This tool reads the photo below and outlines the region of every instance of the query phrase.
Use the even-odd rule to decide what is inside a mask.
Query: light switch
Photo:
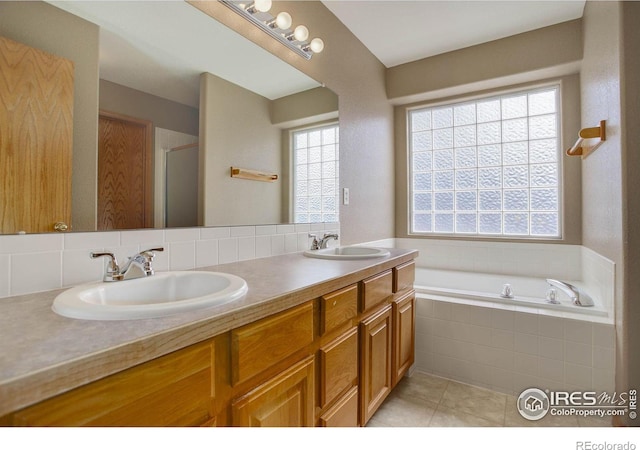
[[[349,193],[349,188],[343,188],[343,205],[348,205],[349,203],[349,198],[350,194]]]

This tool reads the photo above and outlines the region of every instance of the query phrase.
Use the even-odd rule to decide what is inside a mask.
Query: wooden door
[[[393,386],[403,377],[414,362],[415,330],[415,293],[412,291],[393,303],[393,321],[394,345]]]
[[[255,427],[291,427],[314,426],[315,393],[314,388],[315,367],[314,357],[310,356],[233,402],[232,407],[232,418],[234,426]]]
[[[361,357],[360,366],[361,370],[360,377],[360,417],[361,425],[364,426],[389,394],[391,389],[392,377],[392,359],[392,328],[391,305],[387,305],[361,323]]]
[[[71,183],[72,165],[74,66],[72,61],[59,57],[5,38],[0,37],[0,234],[24,232],[33,233],[52,231],[55,222],[71,223]]]
[[[99,117],[98,171],[98,214],[97,221],[99,230],[132,229],[153,227],[152,175],[151,122],[102,111]]]

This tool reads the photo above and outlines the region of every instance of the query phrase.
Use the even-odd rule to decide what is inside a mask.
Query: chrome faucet
[[[546,282],[551,286],[559,289],[569,296],[573,304],[577,306],[594,306],[594,303],[591,297],[583,291],[577,287],[566,282],[554,279],[546,279]]]
[[[325,234],[319,242],[319,246],[321,250],[327,248],[328,242],[331,239],[338,240],[339,236],[335,233],[331,233],[329,234]]]
[[[309,233],[308,235],[312,240],[310,250],[316,250],[323,249],[327,248],[328,242],[331,239],[338,240],[339,236],[335,233],[328,233],[324,234],[322,238],[318,239],[317,235]]]
[[[154,270],[151,264],[155,256],[155,252],[164,251],[164,248],[159,247],[142,251],[128,258],[128,260],[121,269],[114,254],[110,252],[90,252],[90,258],[107,257],[108,261],[103,278],[104,282],[121,281],[154,275]],[[139,270],[137,275],[133,274],[129,275],[132,267],[137,267]]]

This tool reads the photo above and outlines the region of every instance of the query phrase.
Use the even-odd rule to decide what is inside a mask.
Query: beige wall
[[[153,126],[192,135],[198,135],[199,119],[198,109],[121,85],[101,79],[99,86],[99,109],[113,112],[151,121]]]
[[[582,56],[581,33],[581,22],[579,19],[442,54],[390,68],[387,74],[387,93],[390,100],[397,104],[448,96],[471,91],[497,87],[557,75],[577,72],[579,62]],[[554,73],[548,69],[555,68]]]
[[[637,146],[640,141],[640,128],[637,121],[640,116],[640,41],[640,30],[637,26],[640,20],[640,2],[625,2],[622,6],[622,36],[623,44],[622,67],[622,111],[623,147],[624,151],[622,160],[623,202],[624,277],[622,315],[621,321],[622,327],[619,337],[624,343],[623,351],[619,353],[618,369],[622,372],[619,377],[620,390],[626,387],[637,389],[640,384],[640,358],[637,349],[640,338],[640,283],[640,235],[637,230],[640,219],[640,179],[637,172],[640,165],[640,153]]]
[[[619,2],[587,2],[583,18],[584,36],[584,57],[581,76],[582,126],[595,126],[602,120],[607,120],[607,140],[593,153],[582,160],[583,230],[583,244],[616,263],[616,295],[615,310],[617,331],[616,364],[616,387],[621,390],[627,386],[626,366],[628,362],[629,349],[624,339],[624,321],[623,308],[626,300],[624,295],[623,234],[623,213],[621,123],[621,88],[620,84],[621,68],[620,54],[621,8]]]
[[[97,26],[43,2],[0,1],[0,34],[11,39],[62,57],[72,60],[75,66],[74,95],[73,169],[72,178],[72,214],[73,228],[77,230],[95,230],[96,224],[97,165],[98,101],[98,60],[99,30]]]
[[[522,34],[512,38],[507,38],[497,41],[468,48],[463,52],[451,52],[457,54],[457,58],[449,60],[448,68],[452,73],[465,72],[467,85],[454,87],[457,95],[432,99],[431,102],[450,102],[470,97],[491,95],[504,90],[523,89],[540,84],[560,81],[562,96],[562,121],[561,126],[562,136],[561,149],[569,148],[575,141],[580,125],[580,84],[577,72],[570,75],[563,75],[567,70],[574,71],[576,67],[564,65],[554,66],[562,58],[551,51],[545,67],[543,57],[537,59],[537,66],[545,71],[526,72],[531,67],[526,64],[518,66],[515,61],[508,69],[509,79],[506,71],[500,74],[500,83],[510,79],[530,80],[517,85],[503,85],[495,89],[487,88],[496,84],[496,79],[484,79],[482,71],[467,70],[471,67],[483,66],[483,59],[491,60],[508,51],[513,53],[535,54],[539,42],[522,40]],[[395,108],[396,210],[395,219],[397,237],[408,237],[409,227],[407,137],[407,109],[430,102],[404,104]],[[562,155],[563,211],[563,237],[561,242],[571,244],[580,244],[582,229],[581,206],[581,175],[579,158],[570,158]],[[438,68],[442,58],[449,59],[449,53],[408,64],[403,69],[403,76],[417,79],[425,68],[432,66]],[[415,98],[422,95],[431,96],[434,92],[443,93],[442,87],[445,79],[438,79],[432,84],[422,83],[414,89],[427,89],[422,93],[412,90],[410,96],[405,98]],[[570,48],[578,47],[582,39],[572,31],[580,30],[579,21],[567,22],[572,41],[567,43]],[[537,31],[534,36],[546,42],[564,28],[550,27]],[[558,75],[548,79],[538,78],[542,74],[554,73]],[[570,54],[575,58],[583,52],[574,51]],[[410,77],[410,69],[416,70],[414,76]],[[541,239],[536,242],[550,242]],[[445,92],[454,92],[453,88]],[[453,239],[469,239],[462,237]]]
[[[394,198],[393,111],[386,98],[385,85],[385,68],[343,24],[319,1],[280,2],[276,1],[271,12],[287,11],[300,23],[307,25],[312,35],[322,37],[325,43],[325,50],[308,61],[295,54],[242,18],[229,12],[227,8],[215,2],[202,2],[198,5],[225,24],[236,30],[311,77],[324,84],[339,96],[340,144],[340,186],[350,188],[351,198],[350,206],[340,206],[341,244],[349,244],[392,237],[394,233]]]
[[[281,193],[282,179],[272,183],[234,178],[230,177],[230,166],[262,171],[281,175],[281,131],[271,124],[269,113],[269,100],[211,74],[201,74],[200,99],[200,158],[199,224],[208,226],[281,223]]]
[[[592,126],[600,120],[607,120],[607,141],[583,161],[583,244],[616,262],[616,389],[620,391],[640,387],[640,356],[637,351],[640,334],[638,327],[640,316],[639,292],[640,282],[637,225],[639,216],[638,182],[637,169],[639,165],[637,148],[640,137],[637,121],[639,115],[640,67],[637,56],[640,49],[640,33],[636,27],[640,16],[640,5],[633,2],[587,2],[584,17],[584,60],[581,74],[582,90],[582,117],[584,126]]]
[[[338,96],[328,88],[323,87],[319,87],[305,91],[276,99],[271,102],[270,109],[270,114],[272,123],[281,128],[291,128],[300,126],[304,126],[326,120],[338,118]]]

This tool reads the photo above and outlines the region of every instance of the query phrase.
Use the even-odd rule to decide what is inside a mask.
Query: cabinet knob
[[[68,227],[69,228],[67,224],[63,222],[57,222],[53,225],[53,229],[58,232],[63,232],[68,231]]]

